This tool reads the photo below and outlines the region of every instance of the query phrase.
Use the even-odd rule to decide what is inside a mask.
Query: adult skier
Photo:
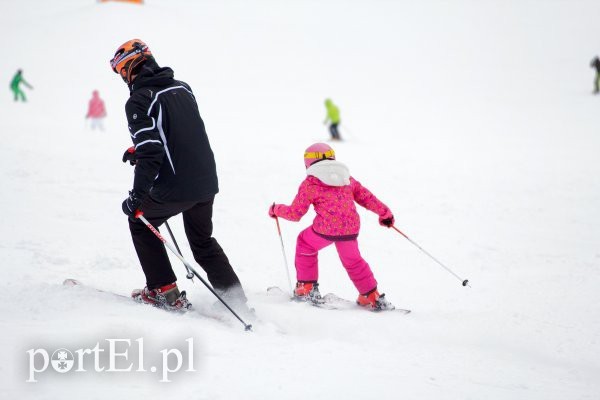
[[[172,68],[158,66],[148,46],[137,38],[120,45],[110,63],[114,72],[120,75],[129,88],[130,96],[125,107],[130,133],[134,147],[124,152],[123,161],[129,161],[135,164],[133,187],[122,204],[122,210],[127,215],[134,246],[146,278],[146,287],[132,292],[133,299],[167,309],[186,309],[189,304],[184,291],[180,292],[164,245],[148,228],[135,217],[136,210],[140,210],[149,222],[157,228],[172,216],[182,213],[185,232],[195,259],[205,271],[213,288],[233,305],[244,306],[247,300],[239,280],[222,248],[212,234],[212,217],[214,197],[218,191],[218,182],[214,157],[195,98],[189,85],[175,79]]]
[[[101,99],[97,90],[94,90],[92,94],[92,99],[90,99],[88,107],[88,111],[86,115],[86,119],[90,119],[91,123],[91,129],[95,130],[97,126],[102,132],[104,129],[103,124],[103,120],[106,116],[106,112],[104,103],[102,99]]]
[[[331,136],[331,140],[341,140],[341,138],[338,130],[338,126],[340,123],[340,112],[338,107],[333,103],[331,99],[325,99],[325,105],[327,113],[326,118],[323,123],[326,124],[329,122],[329,129]]]
[[[600,60],[597,56],[590,62],[590,67],[595,68],[596,72],[595,78],[594,81],[594,89],[593,94],[597,94],[600,93]]]
[[[21,90],[20,85],[22,84],[30,89],[34,89],[28,82],[23,79],[21,68],[16,73],[11,82],[10,88],[14,95],[14,101],[19,101],[19,98],[22,102],[26,102],[26,98],[25,93]]]

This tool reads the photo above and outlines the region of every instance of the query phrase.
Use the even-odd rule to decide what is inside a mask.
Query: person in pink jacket
[[[106,115],[105,105],[102,99],[101,99],[97,90],[93,90],[92,98],[89,102],[88,111],[86,115],[86,119],[90,118],[91,124],[91,129],[94,130],[98,127],[102,132],[104,129],[103,124],[103,120]]]
[[[297,274],[297,283],[294,292],[295,299],[317,302],[322,301],[318,288],[318,251],[334,243],[342,263],[359,293],[357,304],[377,310],[395,308],[377,289],[377,283],[369,265],[362,257],[359,251],[357,239],[360,228],[360,219],[356,209],[355,203],[379,215],[379,223],[389,228],[394,225],[394,217],[389,208],[350,175],[347,166],[335,160],[334,150],[328,145],[323,143],[316,143],[307,148],[304,155],[307,176],[300,186],[298,192],[291,205],[273,204],[269,210],[269,215],[274,218],[279,217],[292,221],[299,221],[307,212],[312,204],[316,213],[313,223],[298,235],[296,247],[295,263]]]

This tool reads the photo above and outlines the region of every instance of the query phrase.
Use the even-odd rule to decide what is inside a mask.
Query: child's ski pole
[[[167,241],[163,237],[153,225],[149,223],[147,219],[143,216],[143,212],[136,210],[135,217],[140,219],[169,250],[174,253],[185,266],[187,270],[192,272],[211,292],[228,309],[244,326],[246,331],[251,331],[252,325],[246,323],[214,290],[197,272],[182,256],[173,246],[172,244]]]
[[[464,279],[464,280],[438,260],[420,246],[401,231],[399,229],[392,225],[391,227],[400,234],[404,237],[411,243],[419,249],[425,254],[428,256],[438,264],[462,282],[462,286],[470,286],[468,283],[468,279]]]
[[[293,291],[289,270],[284,244],[280,227],[279,221],[277,216],[273,216],[276,222],[278,233],[280,241],[281,247],[284,263],[284,267],[286,272],[290,294],[294,295],[293,294]]]

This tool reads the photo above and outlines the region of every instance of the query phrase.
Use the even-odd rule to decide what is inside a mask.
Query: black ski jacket
[[[130,97],[125,106],[130,134],[135,148],[136,163],[133,187],[134,195],[141,200],[150,194],[155,200],[172,202],[185,201],[203,201],[208,200],[218,193],[218,182],[214,157],[196,101],[190,87],[185,83],[174,79],[172,69],[165,67],[161,68],[154,63],[147,63],[130,86]]]
[[[598,75],[599,74],[600,76],[600,59],[597,57],[596,57],[591,61],[590,66],[591,67],[595,68]]]

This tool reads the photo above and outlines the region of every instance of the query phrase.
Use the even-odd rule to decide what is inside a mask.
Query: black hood
[[[159,87],[172,85],[174,81],[174,73],[172,69],[168,67],[160,67],[154,62],[149,60],[148,62],[144,63],[138,75],[129,87],[131,92],[140,88],[148,86]]]

